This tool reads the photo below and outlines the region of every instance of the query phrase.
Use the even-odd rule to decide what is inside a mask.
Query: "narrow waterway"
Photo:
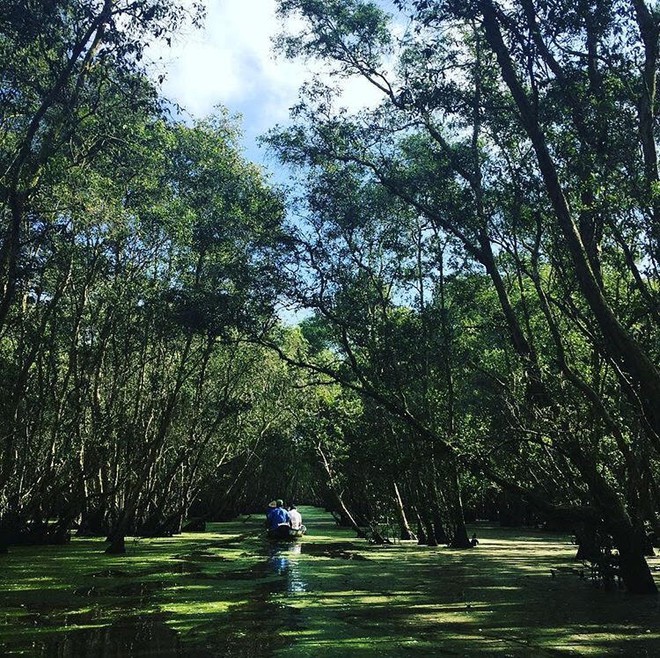
[[[603,592],[581,575],[572,560],[575,549],[568,537],[532,531],[511,531],[479,526],[479,548],[465,552],[400,543],[390,546],[374,546],[335,526],[332,516],[314,508],[301,509],[310,532],[300,542],[274,543],[265,540],[261,515],[210,526],[202,533],[127,542],[127,556],[104,556],[102,539],[74,539],[68,547],[18,547],[0,558],[0,656],[16,655],[67,658],[195,657],[220,656],[240,657],[477,655],[488,656],[617,655],[660,656],[660,611],[656,599],[629,597],[624,591]],[[660,569],[658,558],[651,559],[653,569]]]
[[[312,552],[318,552],[319,542],[338,532],[331,517],[312,508],[302,508],[313,532],[303,540],[274,543],[265,538],[260,517],[249,517],[227,524],[211,524],[207,532],[160,539],[138,540],[128,544],[128,556],[105,557],[101,540],[74,539],[70,546],[17,547],[3,557],[2,594],[3,610],[0,629],[0,655],[22,655],[70,657],[95,656],[106,658],[140,656],[268,656],[288,645],[301,629],[301,609],[288,601],[310,591],[301,567],[304,540]]]

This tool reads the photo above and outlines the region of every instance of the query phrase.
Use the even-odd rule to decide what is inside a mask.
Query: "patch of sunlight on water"
[[[543,535],[535,531],[477,527],[480,543],[475,551],[462,552],[414,545],[373,546],[334,524],[330,515],[311,509],[301,511],[311,532],[299,542],[274,544],[264,540],[261,517],[241,518],[223,525],[213,523],[208,532],[161,539],[144,539],[126,546],[130,555],[110,558],[102,554],[103,540],[79,540],[53,551],[17,548],[4,558],[4,573],[0,575],[0,602],[4,610],[4,623],[0,616],[0,655],[24,654],[46,658],[125,658],[147,656],[262,658],[268,656],[342,658],[348,655],[384,658],[441,655],[535,657],[563,654],[660,656],[660,626],[657,600],[629,598],[624,592],[601,593],[575,574],[574,549],[567,537]],[[649,561],[660,566],[659,557]]]

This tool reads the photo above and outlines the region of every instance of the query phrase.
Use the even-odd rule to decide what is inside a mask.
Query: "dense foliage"
[[[391,431],[370,413],[373,441],[378,445],[385,490],[397,485],[428,535],[437,526],[460,546],[468,539],[454,519],[462,517],[460,482],[468,484],[472,501],[481,477],[499,486],[506,496],[528,500],[546,521],[579,523],[597,548],[601,537],[610,534],[619,551],[621,573],[632,591],[656,591],[643,558],[648,530],[657,526],[660,377],[658,370],[658,248],[656,84],[659,15],[656,7],[643,2],[446,2],[439,0],[395,3],[408,24],[361,0],[320,3],[303,0],[281,0],[280,12],[303,19],[301,32],[280,38],[284,52],[324,59],[338,76],[359,75],[383,92],[381,105],[352,115],[341,109],[333,86],[318,82],[305,88],[290,128],[274,131],[268,139],[284,161],[304,170],[309,181],[300,197],[300,220],[290,228],[296,242],[290,257],[305,274],[291,285],[302,304],[313,308],[330,341],[325,363],[312,365],[389,413]],[[374,449],[363,441],[351,448],[370,455]]]
[[[274,324],[274,291],[278,283],[271,252],[283,212],[280,197],[266,186],[258,169],[240,158],[233,123],[223,115],[188,127],[168,119],[163,102],[139,65],[145,43],[154,37],[166,38],[182,13],[173,3],[68,1],[8,3],[2,8],[1,189],[3,288],[0,303],[0,405],[3,421],[0,461],[0,543],[63,540],[74,523],[80,532],[105,533],[115,540],[111,550],[121,550],[125,533],[155,534],[179,531],[192,505],[199,517],[234,512],[265,437],[291,433],[290,375],[276,357],[239,339],[266,331]]]

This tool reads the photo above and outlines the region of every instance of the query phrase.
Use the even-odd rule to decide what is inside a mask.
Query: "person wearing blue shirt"
[[[267,513],[267,522],[268,532],[271,537],[278,538],[285,538],[289,536],[289,531],[291,524],[289,513],[285,510],[283,500],[279,499],[275,501],[275,506],[269,505],[269,509]]]

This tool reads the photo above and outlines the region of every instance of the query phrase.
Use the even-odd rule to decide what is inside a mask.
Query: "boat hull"
[[[268,539],[276,541],[291,541],[302,537],[305,533],[306,529],[304,526],[299,529],[294,529],[287,526],[278,526],[280,527],[269,529],[267,532]]]

